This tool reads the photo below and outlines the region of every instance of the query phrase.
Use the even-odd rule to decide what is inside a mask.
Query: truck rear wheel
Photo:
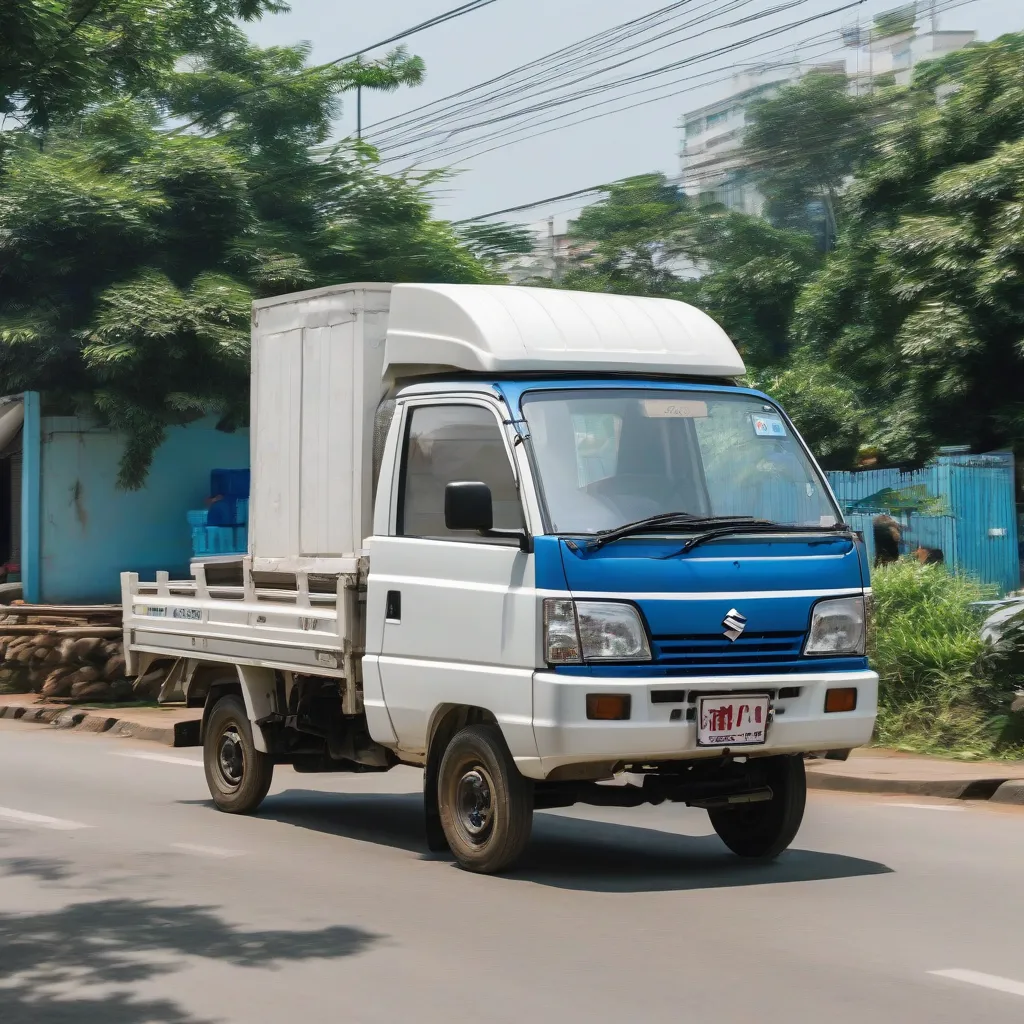
[[[806,780],[803,757],[797,755],[784,755],[766,759],[762,764],[766,771],[768,785],[774,794],[769,801],[708,810],[713,829],[732,852],[743,858],[766,860],[774,859],[792,843],[802,823],[806,799]]]
[[[442,828],[453,855],[462,868],[479,873],[492,874],[507,870],[519,859],[530,839],[533,813],[532,785],[519,773],[498,727],[489,723],[465,727],[453,737],[444,754],[438,776],[438,801]]]
[[[268,755],[257,750],[253,742],[252,731],[244,703],[239,696],[232,694],[223,697],[216,703],[207,722],[204,740],[204,768],[210,792],[216,806],[225,813],[248,814],[256,810],[268,793],[273,778],[273,763]]]

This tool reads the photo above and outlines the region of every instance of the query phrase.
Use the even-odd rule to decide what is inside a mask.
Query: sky
[[[692,62],[675,71],[595,95],[535,116],[537,122],[571,113],[567,118],[520,133],[548,132],[521,140],[508,121],[475,130],[493,137],[473,148],[425,161],[422,166],[455,166],[459,173],[434,190],[436,214],[451,219],[474,217],[650,171],[678,174],[679,123],[684,113],[729,93],[728,77],[738,64],[758,59],[836,60],[844,56],[837,37],[842,26],[867,25],[873,16],[897,5],[891,0],[690,0],[648,36],[646,45],[614,59],[623,66],[583,80],[579,89],[678,62]],[[379,124],[387,119],[410,117],[416,108],[485,81],[607,29],[667,6],[671,0],[494,0],[486,6],[409,38],[404,44],[427,63],[424,84],[389,94],[363,92],[363,133],[393,159],[384,168],[394,172],[407,166],[416,147],[380,133],[396,126]],[[290,0],[292,10],[246,27],[252,39],[261,46],[311,42],[313,63],[325,62],[356,51],[459,5],[465,0],[382,0],[374,5],[343,0]],[[983,41],[1024,27],[1024,11],[1019,0],[937,0],[939,30],[974,30]],[[581,207],[582,199],[546,203],[501,218],[526,223],[554,215],[560,224]],[[338,138],[356,134],[356,103],[349,96],[337,126]],[[552,89],[550,76],[567,73],[563,58],[534,87]],[[493,118],[516,108],[492,109],[484,115]],[[366,59],[382,56],[390,47],[369,52]],[[533,104],[554,95],[548,91],[528,101]],[[474,151],[501,147],[474,157]]]

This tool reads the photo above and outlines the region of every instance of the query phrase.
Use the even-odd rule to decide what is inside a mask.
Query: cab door
[[[499,405],[483,397],[435,398],[427,396],[400,403],[398,466],[391,494],[388,533],[371,538],[368,586],[368,623],[381,623],[378,643],[367,637],[368,656],[376,649],[380,685],[399,750],[425,753],[432,717],[446,705],[472,705],[493,712],[515,757],[537,757],[532,725],[532,677],[536,659],[537,601],[534,586],[534,560],[515,537],[497,538],[450,531],[445,525],[444,494],[448,483],[467,481],[486,482],[492,494],[495,529],[527,530],[513,454]]]

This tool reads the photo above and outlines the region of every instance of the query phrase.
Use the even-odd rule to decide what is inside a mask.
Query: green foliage
[[[872,579],[875,627],[871,661],[880,677],[879,713],[876,737],[878,743],[895,748],[968,757],[1019,756],[1021,750],[1007,739],[1012,684],[998,658],[980,637],[981,619],[970,603],[994,596],[983,587],[940,566],[922,566],[911,559],[877,569]]]
[[[471,222],[457,226],[457,234],[462,243],[480,259],[496,269],[513,256],[531,254],[535,247],[535,239],[532,231],[524,226],[499,222]]]
[[[564,286],[592,290],[602,290],[643,295],[678,295],[686,286],[676,274],[674,265],[684,254],[680,238],[692,221],[688,198],[662,174],[650,174],[630,178],[607,186],[605,198],[581,211],[578,219],[570,224],[570,239],[582,253],[565,277]]]
[[[795,303],[803,287],[820,264],[821,258],[809,236],[775,228],[765,221],[744,214],[704,209],[698,213],[692,231],[692,258],[706,268],[693,297],[694,303],[714,317],[736,342],[748,366],[759,368],[781,364],[789,352],[789,329]]]
[[[583,210],[579,218],[570,225],[570,236],[579,253],[561,282],[564,287],[671,297],[691,302],[715,317],[729,332],[752,367],[762,367],[779,361],[788,351],[789,320],[799,291],[821,261],[809,237],[775,228],[761,219],[712,207],[695,206],[661,175],[644,175],[608,186],[605,198]]]
[[[845,180],[870,152],[871,101],[849,95],[847,75],[814,71],[774,96],[752,104],[744,137],[744,148],[760,191],[766,198],[768,218],[778,226],[813,232],[814,227],[807,205],[816,202],[823,206],[827,238],[834,239],[839,225],[841,195]]]
[[[179,55],[232,26],[234,19],[255,20],[265,13],[287,10],[287,5],[276,0],[6,0],[0,7],[0,113],[30,129],[42,130],[97,103],[159,87],[163,77],[172,70]]]
[[[13,132],[0,176],[0,391],[41,390],[127,434],[119,481],[125,487],[139,487],[168,425],[215,413],[226,429],[244,423],[247,415],[250,306],[253,298],[349,280],[485,281],[494,279],[493,263],[479,259],[449,225],[432,220],[428,190],[438,177],[386,176],[376,171],[374,151],[358,143],[325,148],[343,93],[355,86],[390,90],[422,79],[423,63],[399,50],[376,62],[307,68],[307,47],[254,47],[231,20],[277,6],[260,0],[160,0],[168,20],[154,41],[156,19],[132,36],[137,76],[109,63],[110,53],[82,52],[81,88],[95,91],[87,106],[62,79],[43,100],[23,84],[11,93],[28,128]],[[80,16],[85,6],[44,0],[18,0],[16,13],[26,17],[45,8],[64,17]],[[103,27],[92,19],[101,11],[109,20],[142,7],[120,0],[99,5],[79,29]]]
[[[877,128],[876,158],[857,175],[847,194],[847,228],[825,270],[801,295],[795,319],[795,334],[807,359],[821,360],[855,380],[872,414],[868,440],[893,462],[921,462],[941,444],[970,444],[980,450],[1024,444],[1024,63],[1024,36],[1010,36],[924,65],[889,121]],[[935,93],[941,86],[948,94],[939,102]]]

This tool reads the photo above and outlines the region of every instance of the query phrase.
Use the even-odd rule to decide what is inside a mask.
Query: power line
[[[463,130],[469,130],[525,116],[590,97],[597,94],[632,84],[711,60],[753,44],[861,5],[866,0],[850,0],[850,2],[817,15],[813,15],[757,33],[735,43],[729,44],[651,69],[611,81],[584,88],[568,96],[557,97],[534,106],[479,122]],[[437,147],[426,147],[386,158],[387,162],[400,159],[426,158],[434,155]],[[796,6],[807,0],[791,0],[784,8]],[[442,151],[437,155],[446,155],[465,146]],[[755,16],[745,20],[757,20]],[[714,30],[710,28],[700,35]],[[476,144],[471,141],[465,145]]]
[[[533,71],[519,82],[515,79],[518,69],[453,95],[457,96],[475,91],[505,79],[510,80],[498,89],[455,104],[443,105],[449,97],[443,98],[423,108],[436,107],[427,116],[405,118],[375,134],[379,145],[390,143],[409,132],[453,117],[466,115],[480,108],[496,108],[498,101],[525,92],[548,92],[555,88],[552,84],[586,67],[628,52],[651,42],[645,39],[624,47],[619,45],[679,17],[679,9],[689,6],[692,0],[682,0],[658,11],[643,19],[636,19],[587,38],[522,67]],[[711,17],[748,4],[754,0],[728,0],[723,9],[713,13]],[[660,32],[659,39],[676,34],[697,23],[691,19],[680,26]],[[693,12],[721,3],[723,0],[704,0]]]
[[[497,216],[515,212],[519,212],[535,208],[553,202],[599,193],[606,190],[609,186],[605,185],[598,185],[543,199],[535,202],[507,208],[482,215],[450,222],[454,225],[460,225],[488,219]]]
[[[678,1],[641,17],[623,23],[585,38],[485,81],[450,94],[390,118],[384,119],[369,126],[371,128],[378,128],[420,112],[492,85],[521,72],[558,62],[576,49],[603,39],[610,39],[615,33],[634,27],[643,22],[649,22],[656,17],[686,5],[691,0],[676,0]]]
[[[420,33],[428,29],[474,12],[492,4],[498,0],[468,0],[470,1],[412,26],[383,40],[376,42],[351,53],[324,63],[306,68],[286,79],[255,86],[238,92],[223,105],[211,114],[196,119],[171,131],[168,135],[175,135],[195,126],[210,117],[216,117],[229,110],[237,100],[278,88],[285,88],[304,78],[317,74],[348,61],[356,59],[371,51]]]
[[[584,111],[592,109],[594,104],[544,120],[529,122],[512,128],[507,131],[497,131],[489,135],[467,140],[463,143],[447,147],[439,145],[383,158],[383,163],[393,163],[401,159],[416,157],[420,159],[432,159],[462,153],[486,142],[504,138],[508,141],[469,154],[464,160],[470,160],[508,146],[560,130],[560,128],[554,128],[522,135],[523,131],[566,119]],[[732,75],[727,75],[723,78],[662,94],[629,106],[619,107],[573,121],[560,127],[566,128],[667,99],[706,85],[728,80]],[[695,77],[703,77],[722,69],[716,68],[710,71],[702,72],[695,76],[687,75],[668,83],[635,91],[600,102],[595,106],[602,106],[630,96],[663,89],[680,82],[689,82]],[[975,0],[941,0],[936,6],[938,12],[946,12],[975,2]],[[819,43],[832,36],[832,32],[824,32],[790,45],[795,49]],[[845,47],[838,45],[813,54],[809,59],[815,59],[830,53],[843,50]],[[591,94],[585,91],[574,97],[567,98],[566,102],[575,102]],[[846,9],[842,6],[821,16],[826,17]],[[536,111],[528,113],[524,112],[522,116],[532,116]],[[783,50],[777,49],[769,52],[776,54]],[[749,40],[737,45],[738,46],[748,45]],[[518,134],[519,138],[508,138]],[[609,88],[616,88],[614,82]],[[857,6],[851,3],[848,7]],[[795,63],[795,60],[784,63]]]
[[[605,191],[611,186],[605,185],[578,190],[539,200],[535,202],[488,213],[454,222],[456,224],[470,223],[509,213],[532,209],[565,199],[586,196]],[[683,89],[634,104],[587,117],[571,124],[577,124],[607,116],[614,113],[632,109],[636,107],[655,102],[699,88],[729,80],[732,76],[728,75],[713,82],[705,82]],[[971,4],[977,0],[939,0],[935,5],[936,13],[944,13]],[[560,130],[562,128],[552,128],[544,131],[534,133],[522,139],[515,139],[471,155],[468,160],[515,143],[521,141]],[[794,46],[803,48],[814,42],[821,44],[834,34],[830,32],[824,32],[800,41]],[[845,49],[844,45],[840,43],[810,55],[811,60]],[[556,120],[561,120],[581,111],[574,111],[540,123],[546,124]],[[653,88],[658,89],[666,88],[666,83]],[[648,89],[632,94],[637,95],[643,92],[652,91]],[[688,77],[677,81],[689,81]],[[614,98],[605,102],[616,102]],[[796,63],[795,61],[778,63]],[[827,137],[822,134],[822,140]],[[707,72],[703,74],[709,74],[714,72]],[[776,49],[773,53],[780,52]]]

